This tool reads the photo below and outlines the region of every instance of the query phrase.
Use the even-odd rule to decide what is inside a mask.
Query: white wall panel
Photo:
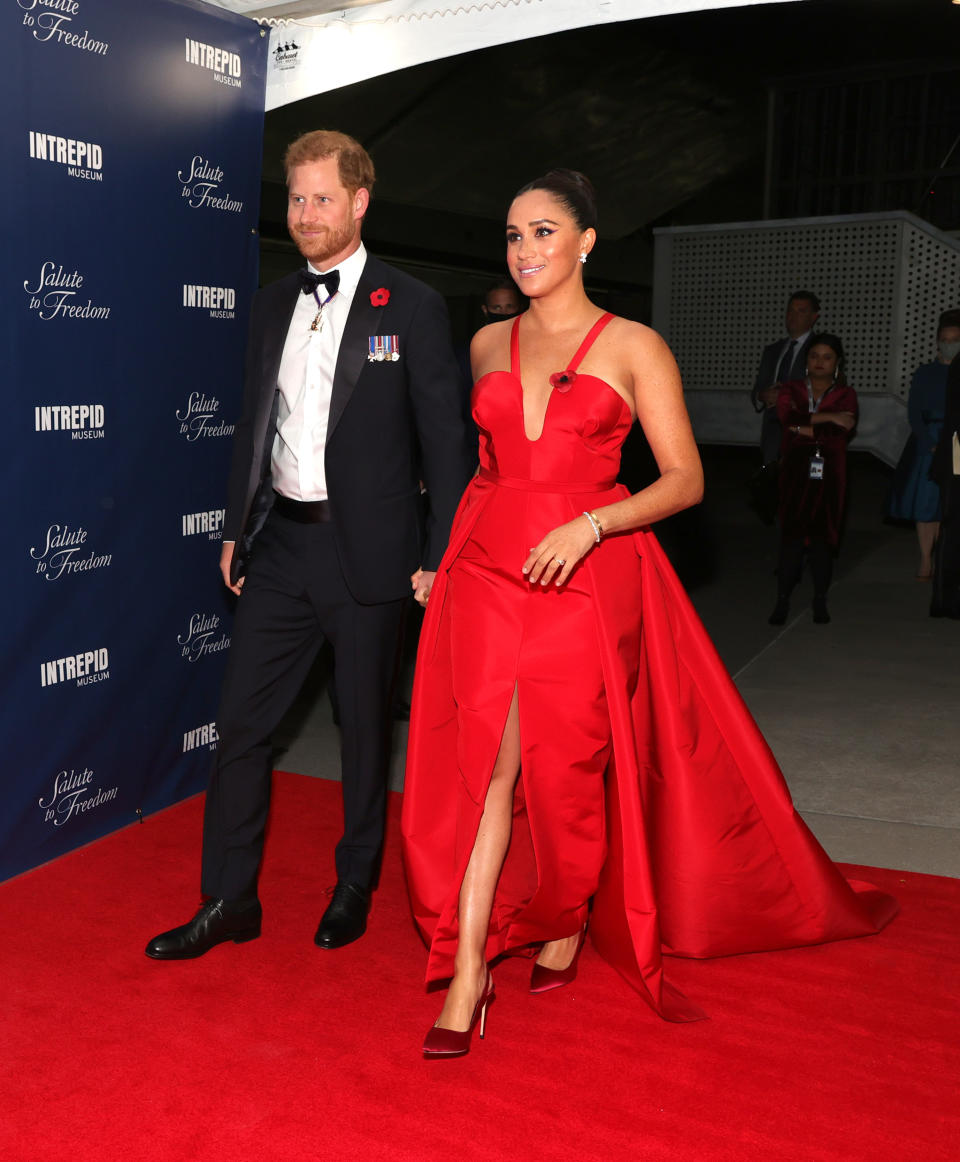
[[[822,302],[817,329],[840,335],[847,354],[847,377],[860,396],[862,415],[855,446],[869,449],[889,463],[895,463],[907,434],[905,404],[913,369],[934,357],[936,319],[942,310],[960,305],[960,243],[906,212],[675,228],[656,231],[653,321],[678,358],[697,438],[705,442],[750,444],[758,441],[759,419],[748,400],[762,348],[785,334],[783,319],[789,294],[800,289],[812,290]]]

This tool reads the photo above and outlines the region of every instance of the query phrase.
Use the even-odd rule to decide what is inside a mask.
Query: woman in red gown
[[[427,980],[452,978],[442,1011],[423,1044],[425,1056],[461,1056],[494,993],[488,963],[502,953],[540,944],[530,989],[539,993],[572,981],[587,926],[596,949],[668,1020],[696,1020],[704,1014],[664,979],[662,952],[698,957],[814,943],[876,931],[897,907],[867,885],[848,885],[796,815],[779,770],[647,525],[699,501],[703,478],[674,360],[663,341],[647,327],[600,312],[583,291],[582,269],[596,240],[593,191],[583,175],[560,169],[522,189],[510,207],[507,229],[508,268],[531,304],[520,318],[484,327],[472,341],[473,416],[480,430],[480,470],[464,495],[423,622],[412,706],[402,824],[404,857],[414,917],[430,946]],[[634,496],[616,482],[621,446],[634,419],[639,419],[659,466],[660,479]]]

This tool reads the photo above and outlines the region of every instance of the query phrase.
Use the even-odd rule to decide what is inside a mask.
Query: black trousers
[[[782,428],[776,407],[764,408],[762,416],[760,444],[761,450],[762,463],[767,464],[778,459],[780,455],[782,436]]]
[[[801,578],[805,552],[808,560],[816,598],[824,598],[829,587],[832,577],[834,550],[825,540],[810,538],[809,545],[805,545],[803,538],[790,538],[782,535],[777,569],[779,594],[788,597]]]
[[[366,606],[355,602],[344,581],[330,524],[298,524],[272,512],[255,545],[238,605],[217,720],[219,742],[205,805],[201,888],[206,895],[238,902],[254,899],[270,802],[273,732],[293,702],[323,642],[329,640],[335,653],[335,680],[341,720],[344,832],[334,852],[338,880],[372,887],[377,874],[384,829],[391,723],[389,710],[406,599]]]
[[[960,477],[951,476],[940,482],[943,514],[935,551],[933,586],[930,612],[931,616],[946,616],[960,619]]]

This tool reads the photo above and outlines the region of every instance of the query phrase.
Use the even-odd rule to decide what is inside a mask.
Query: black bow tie
[[[302,284],[302,290],[304,294],[316,293],[317,286],[322,284],[330,297],[336,294],[339,288],[340,274],[339,270],[335,270],[322,274],[316,274],[303,268],[299,273]]]

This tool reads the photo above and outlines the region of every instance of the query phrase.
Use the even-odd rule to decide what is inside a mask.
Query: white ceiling
[[[207,0],[207,2],[236,13],[254,18],[305,18],[381,2],[383,0]]]

